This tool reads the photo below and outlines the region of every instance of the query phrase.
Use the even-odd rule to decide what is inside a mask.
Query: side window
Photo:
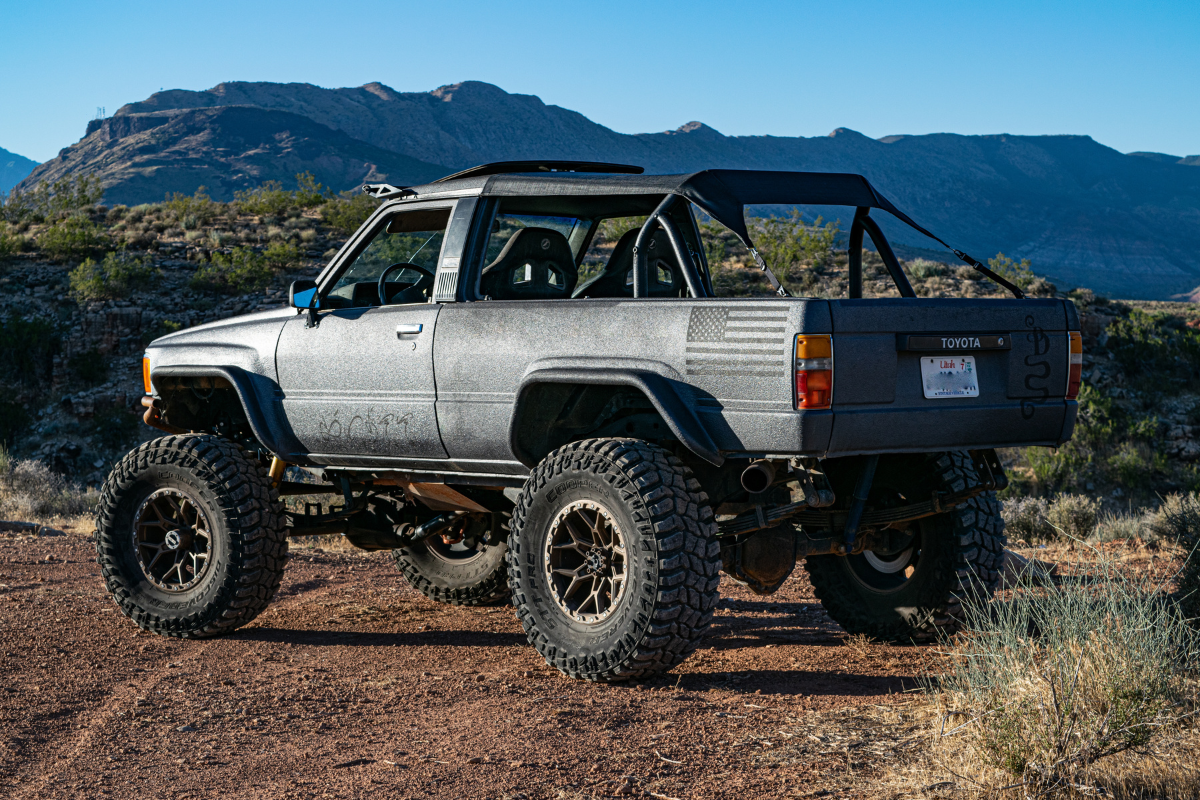
[[[428,302],[451,210],[447,208],[399,212],[389,217],[339,278],[327,296],[327,306],[332,307],[364,307],[381,305],[378,280],[387,271],[384,287],[386,304],[395,304]]]
[[[501,300],[526,299],[530,300],[569,299],[580,281],[576,257],[592,221],[575,217],[508,214],[502,212],[497,214],[492,224],[485,252],[484,265],[480,275],[479,292],[484,299]]]

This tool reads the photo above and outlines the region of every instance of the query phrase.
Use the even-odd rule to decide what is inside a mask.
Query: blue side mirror
[[[289,306],[299,309],[311,309],[320,307],[316,284],[314,280],[297,280],[292,282],[289,291]]]

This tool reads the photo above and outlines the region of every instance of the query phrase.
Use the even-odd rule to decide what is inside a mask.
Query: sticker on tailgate
[[[920,358],[923,390],[925,398],[979,397],[979,388],[974,356],[935,356]]]

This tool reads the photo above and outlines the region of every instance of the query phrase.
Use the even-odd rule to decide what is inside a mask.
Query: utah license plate
[[[979,397],[979,387],[974,356],[947,356],[921,357],[921,368],[923,389],[925,398]]]

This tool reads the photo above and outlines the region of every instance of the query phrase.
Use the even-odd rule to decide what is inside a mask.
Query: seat
[[[640,229],[635,228],[627,232],[619,239],[605,268],[600,274],[581,285],[574,293],[573,297],[609,298],[632,297],[633,247]],[[659,228],[650,237],[647,244],[648,252],[649,297],[678,297],[685,284],[684,277],[675,257],[669,238],[665,231]]]
[[[578,281],[578,270],[567,239],[563,234],[546,228],[530,227],[518,230],[508,241],[495,260],[483,269],[480,284],[482,294],[494,300],[531,299],[569,299]]]

